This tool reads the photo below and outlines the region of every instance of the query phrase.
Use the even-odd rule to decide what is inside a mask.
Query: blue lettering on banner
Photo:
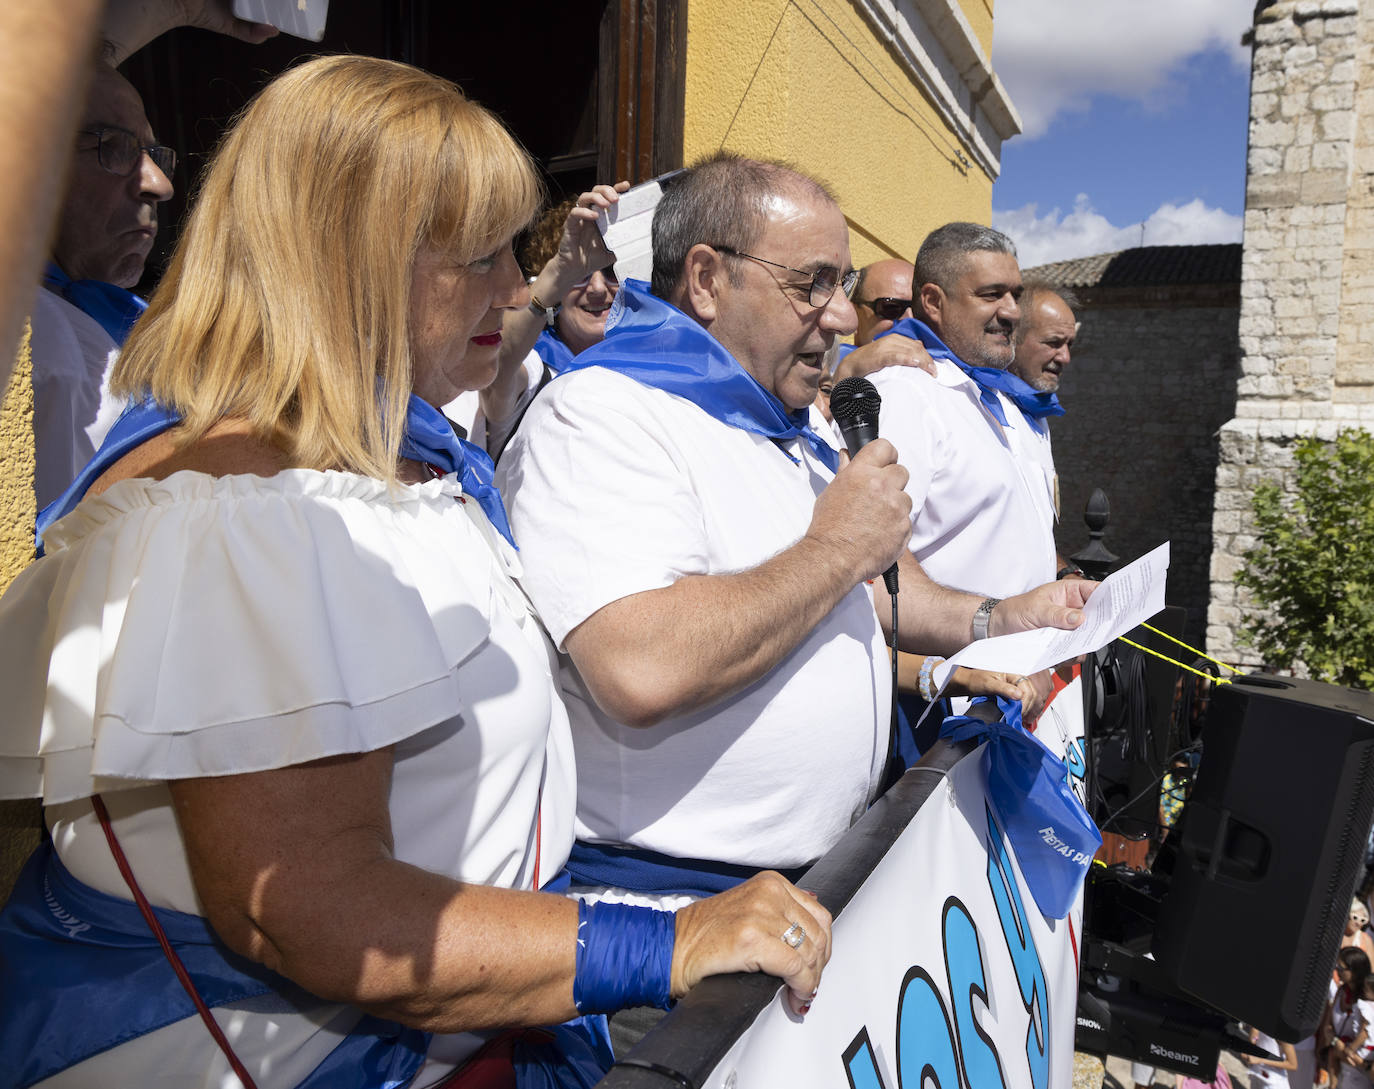
[[[923,967],[911,966],[903,979],[897,1002],[896,1037],[897,1086],[903,1089],[1006,1089],[1004,1070],[996,1045],[977,1019],[976,1009],[987,1007],[987,983],[982,947],[976,923],[964,904],[954,895],[944,901],[942,935],[946,975],[954,1016],[950,1014],[932,977]],[[987,876],[1006,947],[1010,955],[1022,1003],[1030,1019],[1026,1040],[1026,1056],[1033,1089],[1048,1089],[1049,1060],[1046,1019],[1050,1005],[1046,980],[1005,842],[987,805]],[[866,1025],[862,1026],[841,1057],[851,1089],[886,1089]]]
[[[1085,788],[1086,764],[1083,746],[1083,739],[1079,737],[1071,740],[1066,748],[1064,759],[1068,771],[1070,786],[1081,802],[1085,799]]]
[[[962,1060],[961,1065],[968,1089],[1004,1089],[1005,1083],[1000,1060],[994,1043],[978,1021],[975,1012],[975,1000],[985,1009],[987,1005],[987,984],[977,928],[963,904],[951,896],[944,905],[943,928],[946,967]]]
[[[907,973],[899,996],[897,1018],[897,1064],[899,1085],[921,1087],[930,1084],[936,1089],[959,1089],[960,1081],[953,1028],[933,979],[922,968],[912,967]]]
[[[1048,999],[1046,979],[1015,878],[1004,839],[998,830],[990,808],[985,805],[988,828],[988,860],[987,877],[998,912],[1002,931],[1013,965],[1023,1004],[1030,1017],[1026,1040],[1026,1053],[1034,1089],[1047,1089],[1049,1060],[1046,1024]]]
[[[861,1029],[842,1056],[849,1083],[851,1089],[885,1089],[878,1068],[866,1027]]]

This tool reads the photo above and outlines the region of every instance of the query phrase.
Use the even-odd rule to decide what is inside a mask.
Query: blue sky
[[[1146,6],[1135,0],[997,0],[993,64],[1021,115],[1025,132],[1003,145],[1002,174],[993,189],[993,222],[1016,239],[1024,266],[1140,245],[1142,223],[1145,244],[1239,241],[1244,197],[1249,51],[1238,43],[1249,24],[1254,0],[1157,0]]]

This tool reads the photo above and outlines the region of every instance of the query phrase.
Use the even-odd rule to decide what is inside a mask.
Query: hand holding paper
[[[956,666],[1016,672],[1027,675],[1102,647],[1164,608],[1165,583],[1169,559],[1168,542],[1109,576],[1096,588],[1083,609],[1084,622],[1074,630],[1043,628],[972,642],[935,670],[935,680],[942,689]]]

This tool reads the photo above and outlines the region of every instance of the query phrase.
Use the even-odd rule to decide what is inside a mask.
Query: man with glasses
[[[112,67],[97,63],[75,141],[66,190],[59,210],[51,256],[32,319],[32,343],[36,461],[35,492],[39,509],[60,495],[94,451],[124,406],[109,398],[104,381],[117,352],[146,303],[129,290],[139,281],[157,231],[157,205],[171,197],[175,152],[156,143],[137,90]]]
[[[831,847],[874,798],[887,759],[890,668],[869,581],[901,557],[902,644],[953,650],[967,641],[978,598],[947,591],[926,581],[902,547],[910,530],[905,476],[888,443],[876,440],[847,464],[807,423],[826,351],[855,325],[847,224],[833,197],[818,183],[785,166],[722,153],[690,169],[665,193],[653,221],[653,283],[624,282],[601,343],[587,350],[535,399],[496,473],[521,550],[522,582],[555,642],[568,652],[562,664],[579,771],[578,841],[570,865],[576,885],[671,908],[768,867],[795,875]],[[1049,586],[997,613],[997,631],[1042,623],[1077,624],[1079,597]]]

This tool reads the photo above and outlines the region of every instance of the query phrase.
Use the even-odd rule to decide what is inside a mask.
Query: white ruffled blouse
[[[269,478],[179,472],[161,481],[129,479],[86,501],[46,533],[47,556],[23,572],[0,601],[0,687],[6,706],[0,733],[0,797],[42,797],[62,860],[86,883],[127,898],[86,798],[103,793],[135,872],[153,903],[199,913],[163,780],[274,769],[327,756],[395,746],[391,815],[398,859],[464,880],[527,888],[558,870],[571,846],[574,774],[566,714],[555,692],[553,653],[515,582],[520,561],[453,477],[399,487],[348,473],[288,470]]]

